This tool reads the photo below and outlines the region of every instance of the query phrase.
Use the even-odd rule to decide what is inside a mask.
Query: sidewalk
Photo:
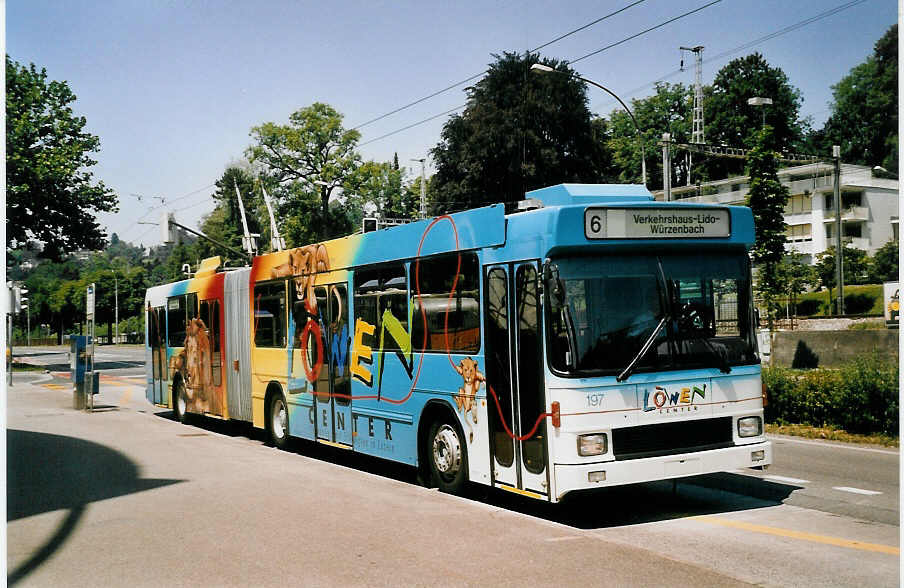
[[[13,385],[7,389],[9,417],[13,417],[13,399],[23,407],[54,411],[65,409],[74,410],[73,395],[73,385],[68,372],[55,371],[47,373],[38,372],[14,371],[13,376]],[[117,376],[100,373],[99,394],[94,396],[95,411],[108,410],[128,410],[148,412],[157,409],[145,399],[145,376]]]

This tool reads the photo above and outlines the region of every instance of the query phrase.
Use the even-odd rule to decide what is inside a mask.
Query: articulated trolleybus
[[[755,238],[751,210],[742,207],[656,202],[643,186],[562,184],[530,192],[519,211],[507,215],[500,204],[255,257],[250,268],[220,271],[218,257],[205,261],[193,278],[147,290],[147,400],[171,409],[180,421],[189,413],[251,422],[281,449],[292,436],[416,466],[426,481],[454,493],[468,480],[556,503],[570,491],[666,479],[772,463],[772,449],[763,430],[764,393],[756,344],[748,250]]]

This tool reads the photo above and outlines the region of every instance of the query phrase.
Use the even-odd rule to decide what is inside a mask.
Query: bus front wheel
[[[433,484],[445,493],[460,493],[467,479],[468,464],[466,447],[463,442],[463,438],[456,427],[451,423],[443,421],[437,421],[431,426],[427,441],[426,453],[430,464],[430,472]]]
[[[285,449],[287,445],[289,436],[288,413],[285,401],[281,394],[274,394],[271,400],[269,413],[268,426],[271,444],[280,449]]]

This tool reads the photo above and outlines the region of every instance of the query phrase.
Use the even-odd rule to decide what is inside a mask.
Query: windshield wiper
[[[616,378],[616,382],[623,382],[629,377],[638,363],[648,352],[657,336],[671,319],[671,313],[666,309],[672,306],[668,303],[664,304],[663,295],[669,300],[668,288],[668,284],[666,280],[661,258],[658,256],[656,257],[660,282],[662,289],[659,298],[660,304],[660,308],[663,312],[663,317],[644,344],[638,353],[628,365]],[[666,338],[671,346],[670,336]]]
[[[563,312],[567,339],[570,357],[568,363],[569,368],[577,368],[578,357],[577,356],[577,347],[576,334],[573,320],[570,311],[570,307],[566,304],[563,308]]]
[[[616,382],[623,382],[630,376],[638,362],[644,357],[652,346],[655,339],[667,323],[670,316],[665,315],[646,341],[638,353],[630,363],[616,378]]]

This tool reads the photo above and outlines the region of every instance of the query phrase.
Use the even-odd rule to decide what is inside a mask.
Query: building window
[[[812,197],[808,194],[798,194],[790,197],[785,207],[785,214],[791,214],[808,213],[812,211]]]
[[[808,241],[812,240],[812,224],[802,224],[798,225],[788,226],[786,230],[786,235],[790,241]]]
[[[845,237],[857,238],[861,238],[863,231],[862,232],[863,224],[861,223],[845,223],[843,226],[843,230],[842,235]]]

